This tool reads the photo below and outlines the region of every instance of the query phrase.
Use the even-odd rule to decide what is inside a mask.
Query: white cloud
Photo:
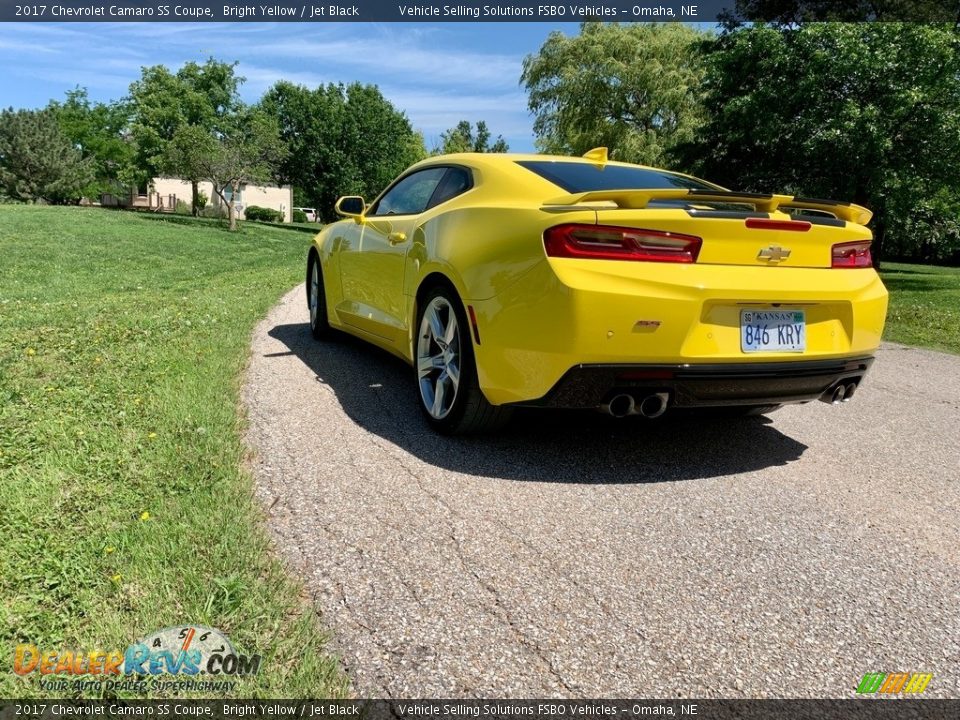
[[[520,60],[510,56],[421,48],[406,42],[372,39],[366,38],[321,40],[293,39],[257,45],[250,50],[259,55],[287,58],[301,58],[333,64],[347,71],[354,70],[366,73],[375,72],[381,76],[414,84],[441,85],[451,83],[490,87],[516,86],[520,72]]]

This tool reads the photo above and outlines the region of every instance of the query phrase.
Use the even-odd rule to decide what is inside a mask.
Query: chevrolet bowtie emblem
[[[789,257],[791,253],[790,249],[785,249],[778,246],[773,246],[759,250],[758,258],[771,261],[772,262],[778,262]]]

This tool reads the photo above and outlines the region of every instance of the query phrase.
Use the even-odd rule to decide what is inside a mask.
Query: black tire
[[[418,403],[428,423],[438,432],[448,435],[480,434],[494,431],[504,426],[512,416],[512,408],[491,405],[483,394],[478,381],[472,335],[463,306],[456,293],[449,287],[437,286],[427,292],[418,303],[416,331],[414,346],[414,376],[417,386]],[[430,332],[425,330],[423,320],[427,311],[437,298],[446,303],[448,310],[452,309],[455,316],[458,354],[459,380],[450,409],[441,417],[435,416],[428,405],[422,380],[432,381],[429,377],[421,378],[419,367],[419,348],[421,343],[436,343]],[[445,371],[436,370],[438,375]]]
[[[331,331],[327,314],[327,306],[322,271],[322,266],[315,251],[311,250],[308,255],[306,278],[306,286],[307,306],[310,313],[310,320],[311,334],[316,341],[328,337]],[[314,289],[316,290],[316,307],[314,312],[314,300],[312,296]],[[313,286],[314,274],[316,269],[316,287]]]

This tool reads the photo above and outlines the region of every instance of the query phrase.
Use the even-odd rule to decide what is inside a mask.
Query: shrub
[[[298,209],[294,209],[292,215],[293,222],[300,223],[307,223],[308,221],[306,214],[303,210]]]
[[[197,214],[201,214],[203,210],[209,203],[209,199],[207,195],[202,191],[198,191],[196,205]]]
[[[273,209],[256,206],[250,206],[246,208],[244,213],[247,220],[267,222],[283,222],[283,213]]]
[[[188,216],[192,214],[191,207],[186,201],[177,198],[176,204],[176,208],[175,212],[179,215],[184,215]]]
[[[222,219],[227,217],[228,213],[226,206],[220,205],[215,206],[211,205],[202,209],[200,213],[202,217],[211,218],[218,218]]]

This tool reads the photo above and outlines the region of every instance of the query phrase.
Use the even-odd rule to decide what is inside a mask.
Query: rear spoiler
[[[751,204],[760,212],[773,212],[779,209],[807,209],[828,213],[842,220],[866,226],[872,218],[872,212],[862,206],[830,200],[798,196],[776,195],[718,190],[656,189],[622,189],[592,191],[565,195],[543,202],[546,209],[557,209],[564,206],[581,206],[585,203],[598,202],[613,203],[620,209],[643,209],[653,200],[688,200],[692,202],[717,202]]]

